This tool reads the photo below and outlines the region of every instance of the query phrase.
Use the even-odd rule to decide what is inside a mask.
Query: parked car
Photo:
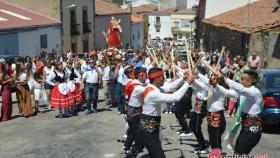
[[[263,101],[264,105],[263,108],[262,113],[264,117],[264,124],[267,125],[273,125],[280,124],[280,69],[265,69],[261,70],[259,75],[260,77],[260,86],[263,97]]]
[[[185,46],[185,41],[181,39],[178,39],[176,43],[177,46]]]
[[[186,50],[178,48],[180,49],[177,49],[177,47],[174,51],[174,54],[179,54],[181,59],[186,60],[187,60],[187,54]]]

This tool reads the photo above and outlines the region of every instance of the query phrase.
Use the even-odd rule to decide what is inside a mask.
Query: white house
[[[177,10],[174,8],[167,8],[169,9],[164,9],[157,11],[149,13],[149,38],[152,39],[158,38],[162,39],[167,38],[173,38],[173,37],[171,29],[172,26],[171,13],[173,13]]]
[[[131,15],[132,27],[132,35],[131,33],[132,37],[132,48],[138,50],[143,49],[144,47],[144,23],[145,21],[140,17],[136,15]]]
[[[36,13],[36,12],[21,8],[4,2],[0,2],[1,9],[0,12],[0,55],[10,55],[29,56],[33,57],[43,48],[49,52],[53,49],[60,51],[61,45],[61,22],[55,19]]]

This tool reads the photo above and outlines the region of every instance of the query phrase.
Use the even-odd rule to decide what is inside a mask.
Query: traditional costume
[[[71,106],[75,104],[74,98],[68,87],[67,82],[66,84],[67,78],[66,73],[63,69],[61,73],[60,71],[54,70],[54,71],[50,73],[50,74],[47,78],[46,82],[54,87],[51,94],[51,106],[58,109],[59,111],[59,117],[69,116],[68,109]]]
[[[149,153],[152,158],[164,158],[166,157],[163,151],[159,137],[159,130],[161,118],[161,104],[169,102],[175,102],[181,99],[189,87],[189,83],[184,83],[184,85],[178,90],[172,94],[163,93],[163,91],[171,91],[177,89],[177,87],[183,83],[183,79],[182,78],[168,85],[167,84],[163,87],[159,88],[152,84],[150,84],[147,86],[142,94],[143,104],[143,110],[140,116],[140,121],[139,128],[140,136],[144,145],[148,149]],[[158,77],[163,77],[164,75],[162,71],[158,71],[148,75],[150,79],[154,79]]]

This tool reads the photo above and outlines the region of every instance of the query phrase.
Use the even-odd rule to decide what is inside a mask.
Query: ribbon
[[[236,134],[240,126],[241,122],[241,113],[244,106],[246,102],[247,98],[245,96],[241,96],[240,98],[240,102],[239,102],[240,104],[236,114],[237,116],[236,120],[231,129],[229,133],[227,133],[224,139],[226,140],[226,142],[227,148],[231,150],[232,152],[233,150],[233,141]]]
[[[164,76],[163,72],[161,71],[156,72],[151,74],[150,73],[148,77],[151,79],[158,78],[156,77]]]

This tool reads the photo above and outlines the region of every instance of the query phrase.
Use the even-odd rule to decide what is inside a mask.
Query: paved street
[[[12,115],[16,117],[10,121],[0,123],[0,158],[120,158],[124,157],[121,140],[125,131],[124,126],[124,122],[122,116],[118,115],[115,108],[110,108],[103,103],[105,102],[99,102],[99,112],[95,114],[85,115],[85,112],[81,112],[79,116],[63,119],[55,119],[56,111],[49,111],[45,108],[41,108],[41,110],[45,110],[43,114],[30,118],[17,117],[17,105],[14,103],[14,111]],[[194,136],[184,138],[181,142],[176,131],[179,127],[171,127],[170,125],[174,126],[178,125],[173,114],[163,114],[161,136],[163,147],[168,158],[173,158],[184,157],[188,158],[197,157],[207,157],[207,155],[197,155],[193,153],[193,147],[190,146],[196,143]],[[268,154],[269,158],[278,158],[280,154],[280,148],[279,129],[264,134],[259,144],[252,152],[252,154]],[[234,118],[227,118],[227,127],[232,124]],[[208,137],[206,130],[206,124],[204,120],[203,125],[205,136]],[[147,151],[138,156],[141,157],[146,157]],[[100,99],[102,99],[101,92],[100,94]],[[225,152],[230,153],[227,149]]]

